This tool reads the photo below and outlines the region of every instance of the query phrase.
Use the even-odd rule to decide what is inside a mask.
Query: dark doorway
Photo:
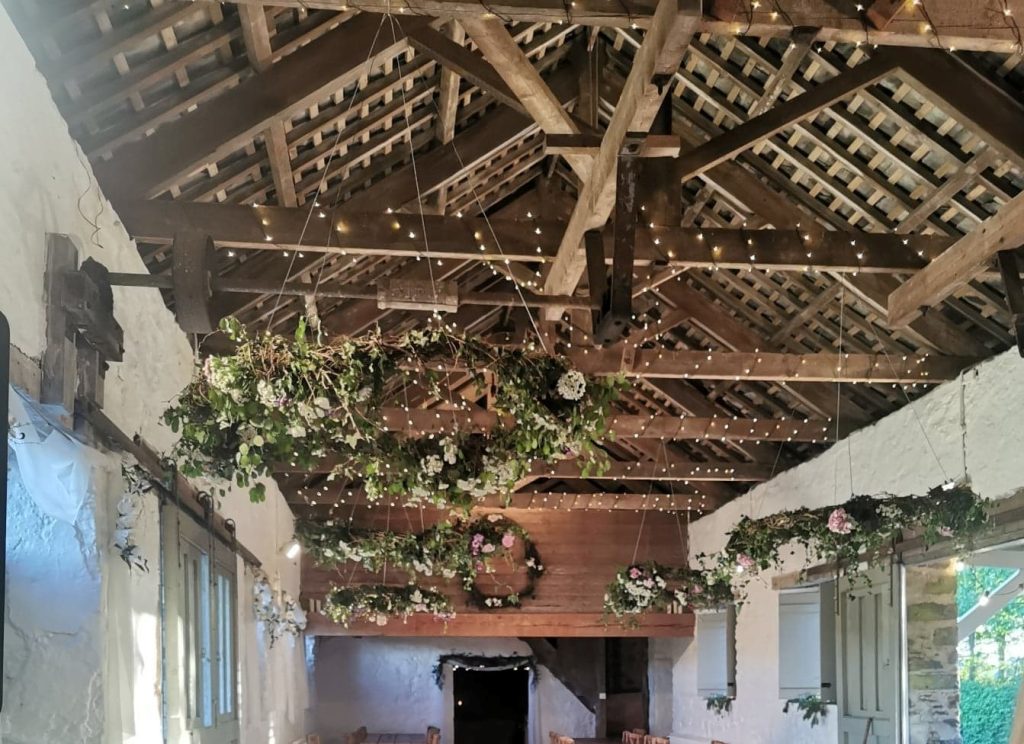
[[[476,671],[457,669],[454,673],[454,744],[526,744],[527,729],[529,672],[525,669],[501,671]]]

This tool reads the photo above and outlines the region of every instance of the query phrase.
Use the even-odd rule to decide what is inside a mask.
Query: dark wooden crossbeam
[[[310,209],[155,201],[125,201],[117,211],[130,235],[140,241],[170,244],[176,231],[184,227],[209,236],[221,249],[304,251],[307,262],[314,253],[424,257],[426,248],[420,214],[347,213],[334,219],[317,209],[306,227]],[[897,236],[877,233],[805,232],[794,230],[739,230],[640,226],[635,265],[686,268],[724,268],[808,271],[814,269],[842,272],[915,273],[955,242],[946,236]],[[424,215],[431,254],[440,259],[527,262],[548,262],[555,256],[566,223],[555,221],[510,221]]]

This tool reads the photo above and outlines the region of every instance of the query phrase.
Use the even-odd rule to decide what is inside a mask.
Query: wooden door
[[[839,737],[840,744],[898,744],[902,740],[904,700],[902,666],[903,650],[903,570],[896,565],[892,570],[874,571],[852,583],[845,579],[840,583],[839,614],[837,625],[837,642]]]

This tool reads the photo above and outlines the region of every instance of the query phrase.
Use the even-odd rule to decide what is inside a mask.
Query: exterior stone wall
[[[961,744],[959,717],[959,685],[957,655],[957,637],[956,574],[952,561],[908,567],[906,577],[907,631],[910,744]]]

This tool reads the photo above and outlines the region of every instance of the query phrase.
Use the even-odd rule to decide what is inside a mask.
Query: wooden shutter
[[[779,596],[779,694],[781,699],[790,699],[807,695],[816,695],[828,703],[836,700],[835,667],[835,583],[828,582],[817,586],[781,592]]]
[[[726,695],[731,697],[735,695],[735,611],[732,606],[726,609],[698,613],[696,619],[696,638],[698,653],[698,694],[704,697],[716,695]]]

